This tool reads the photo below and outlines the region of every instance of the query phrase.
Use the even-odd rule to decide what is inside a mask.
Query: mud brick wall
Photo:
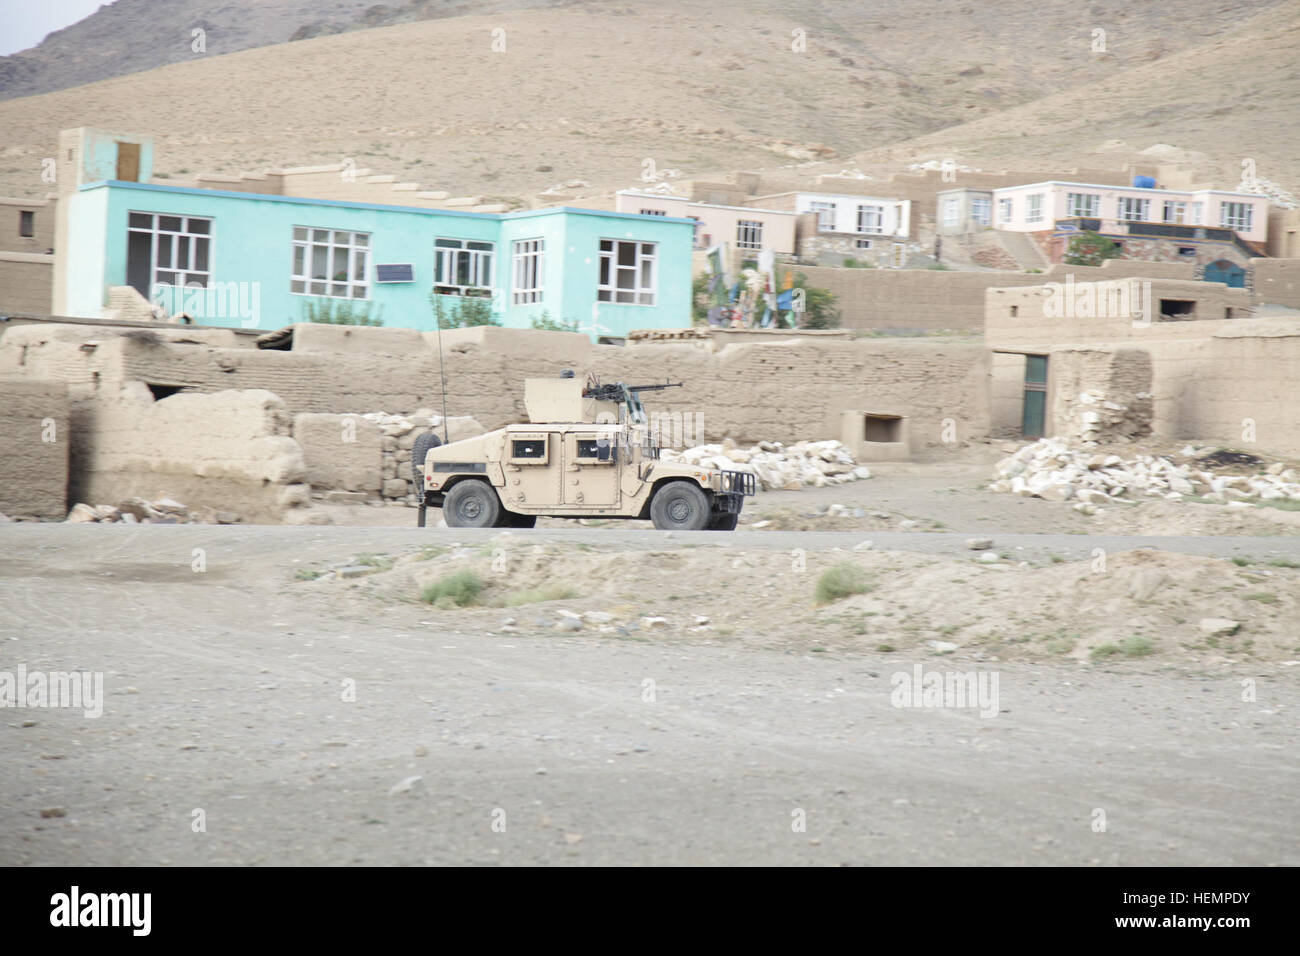
[[[0,429],[0,512],[8,516],[63,517],[67,512],[66,491],[70,439],[68,390],[64,384],[0,379],[0,406],[5,421]]]
[[[1153,415],[1153,372],[1151,354],[1141,349],[1112,349],[1093,347],[1055,349],[1050,353],[1049,366],[1052,424],[1048,434],[1101,443],[1138,439],[1151,434]]]
[[[334,489],[357,492],[379,493],[381,487],[381,464],[386,442],[379,426],[357,415],[344,415],[324,413],[300,413],[294,417],[293,436],[302,448],[306,469],[306,481],[315,489]]]

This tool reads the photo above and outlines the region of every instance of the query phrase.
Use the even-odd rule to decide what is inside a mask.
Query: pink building
[[[1051,181],[994,189],[993,228],[1025,232],[1052,230],[1063,220],[1084,220],[1099,223],[1093,230],[1107,234],[1122,233],[1125,227],[1137,224],[1152,224],[1229,230],[1245,241],[1262,244],[1267,236],[1268,198],[1262,195],[1206,189],[1193,191],[1171,190],[1133,186],[1125,187]]]
[[[702,250],[724,242],[745,257],[756,256],[759,251],[769,250],[778,254],[794,255],[796,247],[796,213],[743,206],[733,206],[696,202],[684,197],[634,190],[621,190],[616,195],[617,212],[695,219],[695,247]]]

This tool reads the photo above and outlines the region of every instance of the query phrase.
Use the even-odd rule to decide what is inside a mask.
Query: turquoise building
[[[562,207],[501,213],[479,213],[170,186],[108,178],[77,185],[64,194],[55,296],[56,309],[72,317],[100,317],[111,286],[130,286],[174,314],[184,312],[197,324],[273,329],[307,320],[311,312],[324,309],[377,320],[390,327],[437,328],[430,292],[448,316],[487,310],[505,327],[527,327],[541,317],[572,324],[594,337],[622,337],[634,329],[687,327],[691,321],[693,220]]]

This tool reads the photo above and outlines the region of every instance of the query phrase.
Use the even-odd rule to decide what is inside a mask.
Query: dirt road
[[[893,653],[875,652],[872,639],[823,648],[813,635],[793,633],[753,641],[705,626],[567,633],[540,624],[566,602],[445,613],[401,595],[420,546],[473,543],[466,534],[435,529],[0,525],[0,670],[84,670],[104,673],[104,716],[68,709],[0,709],[0,864],[670,864],[674,863],[927,864],[1297,864],[1300,802],[1296,720],[1300,669],[1278,660],[1191,663],[1166,656],[1109,662],[1002,659],[966,645],[942,655],[921,642]],[[729,536],[724,550],[657,533],[594,528],[541,533],[576,551],[543,556],[563,576],[572,562],[664,553],[695,561],[787,546],[769,532]],[[935,705],[900,690],[920,671],[983,675],[983,706]],[[355,581],[301,581],[295,569],[329,566],[360,552],[394,555],[393,569]],[[1210,549],[1295,553],[1297,541],[1201,542]],[[814,561],[857,535],[801,536]],[[1094,542],[1065,534],[1042,550]],[[931,548],[947,535],[909,535]]]

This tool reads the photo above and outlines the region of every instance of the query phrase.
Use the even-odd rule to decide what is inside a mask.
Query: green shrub
[[[375,327],[382,326],[382,306],[376,306],[375,314],[371,316],[371,309],[374,303],[367,302],[363,303],[346,299],[327,299],[319,300],[307,299],[302,302],[303,320],[309,323]]]
[[[875,588],[870,576],[861,566],[846,562],[836,565],[824,572],[818,580],[815,591],[816,603],[824,605],[855,594],[867,593]]]
[[[476,603],[484,586],[483,580],[474,571],[462,570],[444,576],[424,587],[421,595],[421,599],[442,609],[468,606]]]
[[[577,332],[579,323],[575,320],[571,322],[553,319],[549,315],[548,310],[543,310],[540,316],[534,317],[530,320],[531,328],[539,330]]]
[[[491,298],[479,296],[447,296],[437,294],[435,290],[430,290],[428,298],[439,328],[446,329],[485,326],[501,326],[502,322],[493,314]],[[456,299],[455,306],[450,306],[446,304],[445,299]]]

